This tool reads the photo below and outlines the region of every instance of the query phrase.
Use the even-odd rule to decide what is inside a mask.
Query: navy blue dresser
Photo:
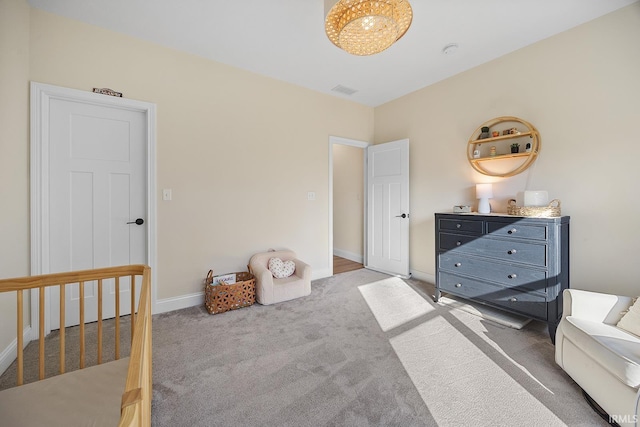
[[[548,323],[551,340],[555,341],[555,330],[562,314],[562,293],[569,285],[569,217],[547,218],[535,218],[493,214],[461,214],[435,213],[436,276],[436,302],[445,293],[465,298]]]

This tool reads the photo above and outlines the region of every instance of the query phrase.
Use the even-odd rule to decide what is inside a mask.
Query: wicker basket
[[[249,306],[255,303],[255,277],[251,274],[247,272],[240,272],[236,273],[236,283],[232,284],[228,284],[221,282],[216,285],[212,285],[213,279],[213,271],[210,269],[205,280],[205,305],[209,314],[216,314],[240,308]]]
[[[522,207],[516,206],[516,199],[509,199],[507,207],[507,214],[516,216],[529,217],[537,217],[541,218],[552,217],[561,217],[561,203],[559,199],[555,199],[550,202],[548,206],[538,207],[530,206]]]

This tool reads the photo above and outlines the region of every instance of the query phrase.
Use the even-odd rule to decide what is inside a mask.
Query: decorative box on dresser
[[[436,283],[435,302],[445,293],[465,298],[548,323],[551,340],[555,342],[555,331],[562,314],[562,293],[569,285],[569,217],[545,218],[520,217],[508,215],[471,213],[463,214],[435,213]]]

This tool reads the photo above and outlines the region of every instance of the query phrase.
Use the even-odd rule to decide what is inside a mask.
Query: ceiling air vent
[[[337,85],[337,86],[330,90],[332,90],[332,91],[344,94],[348,96],[350,96],[357,92],[358,90],[346,87],[341,85]]]

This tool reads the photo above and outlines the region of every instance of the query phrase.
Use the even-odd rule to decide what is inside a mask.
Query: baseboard
[[[204,305],[204,292],[196,292],[198,293],[189,294],[176,297],[161,299],[156,301],[156,310],[153,314],[158,314],[200,305]]]
[[[435,275],[416,270],[410,270],[411,272],[412,278],[414,278],[428,283],[435,284]]]
[[[364,259],[363,256],[358,254],[343,250],[334,248],[333,250],[333,254],[340,257],[350,260],[355,262],[362,263]]]
[[[0,374],[4,373],[9,366],[16,360],[17,356],[17,338],[10,343],[11,344],[0,353]],[[23,331],[23,349],[30,342],[31,338],[31,326],[27,326]]]

